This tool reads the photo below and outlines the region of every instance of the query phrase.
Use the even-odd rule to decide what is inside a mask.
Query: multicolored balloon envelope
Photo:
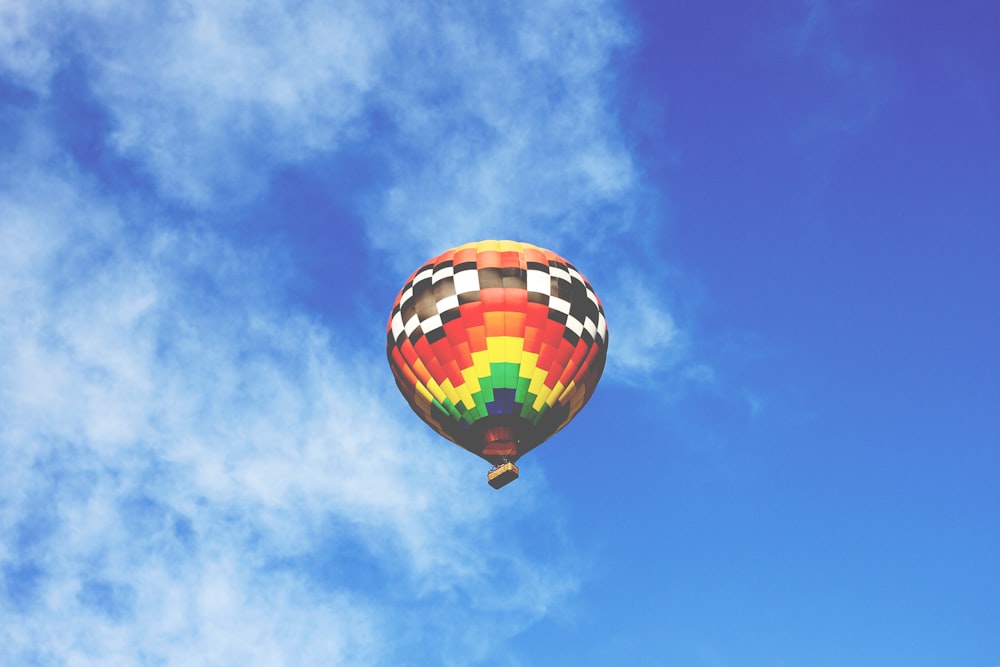
[[[516,460],[564,427],[590,399],[605,366],[608,335],[602,304],[588,281],[571,264],[551,251],[515,241],[480,241],[449,250],[423,265],[410,277],[397,297],[387,326],[387,356],[398,387],[416,413],[440,434],[495,465],[487,480],[497,489],[517,477]]]

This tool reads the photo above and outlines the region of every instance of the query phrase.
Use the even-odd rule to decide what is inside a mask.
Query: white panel
[[[453,266],[445,266],[447,267],[442,267],[433,272],[432,283],[436,283],[446,278],[454,276],[454,270]]]
[[[560,312],[567,314],[570,312],[570,304],[569,302],[558,297],[552,296],[549,300],[549,307]]]
[[[457,296],[453,295],[444,298],[437,302],[437,309],[439,313],[459,307],[459,304]]]
[[[454,274],[455,289],[457,294],[479,291],[478,271],[474,270],[463,270]]]
[[[532,269],[527,270],[527,291],[549,295],[551,290],[551,280],[548,272]]]
[[[425,334],[435,329],[442,327],[443,325],[442,321],[439,315],[435,315],[426,319],[422,322],[420,324],[422,330]]]
[[[552,277],[558,278],[567,281],[571,280],[569,273],[565,270],[559,267],[551,266],[549,268],[549,272]]]

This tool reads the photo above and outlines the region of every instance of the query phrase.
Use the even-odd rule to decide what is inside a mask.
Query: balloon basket
[[[498,489],[504,486],[518,478],[519,474],[518,468],[512,463],[508,462],[496,467],[488,473],[488,482],[491,487]]]

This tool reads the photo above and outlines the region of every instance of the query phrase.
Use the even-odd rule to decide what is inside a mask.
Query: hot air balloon
[[[490,240],[458,246],[432,259],[415,271],[397,296],[387,325],[387,357],[398,387],[416,414],[444,437],[492,464],[487,482],[497,489],[518,478],[517,459],[563,428],[590,399],[606,364],[608,332],[602,305],[588,281],[572,264],[550,251],[526,243]]]

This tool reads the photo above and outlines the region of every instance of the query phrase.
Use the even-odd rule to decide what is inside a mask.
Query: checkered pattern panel
[[[481,241],[449,250],[418,269],[405,284],[394,304],[387,327],[387,355],[398,386],[414,410],[439,433],[479,455],[481,447],[476,426],[486,420],[511,424],[520,440],[519,455],[540,443],[564,426],[591,396],[605,364],[608,335],[602,304],[590,284],[572,264],[548,250],[512,241]]]

